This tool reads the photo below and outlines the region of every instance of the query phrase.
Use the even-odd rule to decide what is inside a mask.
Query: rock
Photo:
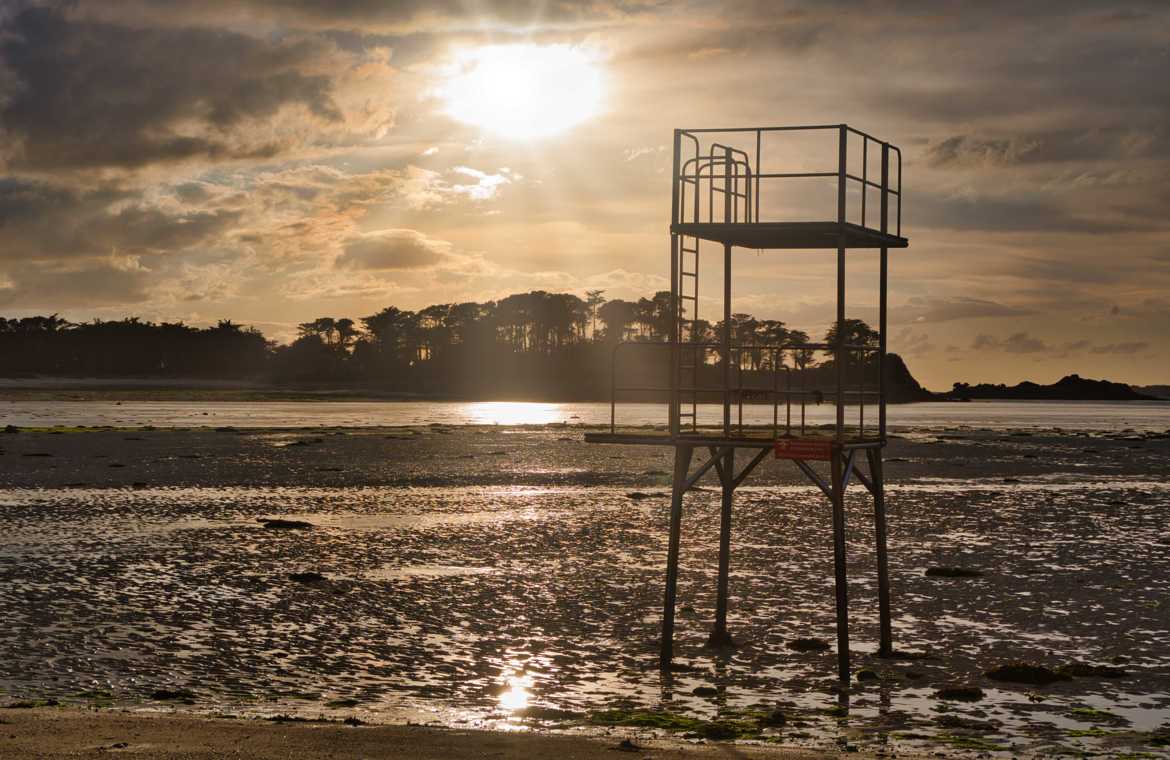
[[[696,696],[703,697],[713,697],[718,695],[718,689],[710,686],[698,686],[693,689],[691,693]]]
[[[194,693],[187,689],[179,689],[175,690],[167,689],[156,689],[151,693],[150,698],[157,701],[181,701],[190,704],[194,704]]]
[[[5,425],[3,433],[7,434],[16,434],[21,432],[19,427],[10,424]]]
[[[626,497],[632,500],[640,500],[652,498],[654,497],[654,494],[644,492],[636,491],[626,493]]]
[[[1017,478],[1006,477],[1001,480],[1005,484],[1017,484],[1021,483],[1021,480]]]
[[[1127,671],[1122,668],[1113,666],[1092,665],[1085,663],[1075,662],[1059,667],[1056,672],[1074,677],[1083,678],[1097,677],[1104,678],[1121,678],[1128,675]]]
[[[1018,662],[1000,665],[986,672],[985,676],[993,680],[1006,682],[1021,683],[1035,685],[1046,685],[1060,681],[1071,680],[1071,676],[1048,668],[1044,666]]]
[[[874,681],[879,680],[880,676],[875,670],[864,668],[856,672],[855,677],[857,681],[862,682]]]
[[[728,741],[736,739],[738,735],[738,731],[734,725],[726,722],[716,721],[705,724],[699,728],[698,732],[703,738],[714,741]]]
[[[766,716],[762,717],[759,722],[763,725],[774,727],[780,727],[784,726],[787,720],[786,716],[783,711],[779,709],[775,709]]]
[[[976,578],[983,577],[983,572],[972,568],[967,568],[951,566],[938,566],[926,568],[925,575],[929,577],[958,578]]]
[[[629,739],[624,739],[614,748],[618,751],[627,752],[639,752],[644,749]]]
[[[325,576],[319,573],[311,571],[292,573],[288,575],[289,580],[301,583],[317,583],[326,580]]]
[[[830,644],[824,640],[813,638],[797,638],[786,643],[786,647],[797,652],[818,652],[830,650]]]
[[[1001,724],[995,721],[982,721],[951,714],[945,714],[936,717],[936,723],[943,728],[960,729],[981,732],[989,732],[997,730]]]
[[[353,716],[349,716],[342,721],[344,725],[353,726],[357,726],[364,725],[364,721],[363,721],[358,718]]]
[[[952,701],[961,701],[971,702],[983,700],[984,695],[982,689],[978,687],[966,685],[945,686],[934,693],[937,699]]]
[[[282,529],[286,530],[293,529],[312,529],[315,525],[305,521],[276,518],[258,518],[257,521],[262,523],[263,527],[269,529]]]

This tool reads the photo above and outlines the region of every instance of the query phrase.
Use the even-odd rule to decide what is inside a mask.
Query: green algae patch
[[[1094,726],[1095,727],[1084,729],[1070,729],[1065,732],[1068,737],[1087,737],[1098,738],[1103,737],[1116,736],[1129,733],[1129,732],[1118,730],[1109,730]]]
[[[1108,723],[1118,725],[1128,725],[1129,721],[1125,718],[1121,716],[1107,711],[1085,706],[1073,708],[1070,712],[1071,716],[1079,721],[1098,723]]]
[[[947,733],[933,735],[932,740],[939,743],[945,744],[953,748],[984,752],[1004,751],[1008,748],[1004,745],[986,738],[977,736],[959,735]]]
[[[1071,676],[1040,665],[1019,662],[1015,662],[997,666],[986,672],[985,676],[990,679],[998,681],[1042,686],[1061,681],[1071,680]]]
[[[671,731],[698,731],[706,722],[700,719],[663,711],[614,708],[589,714],[587,722],[600,725],[653,728]]]
[[[712,741],[732,741],[738,739],[758,739],[768,716],[762,713],[758,715],[751,713],[734,713],[722,716],[714,721],[708,721],[684,715],[663,711],[615,708],[591,713],[586,720],[595,725],[647,728],[684,733],[691,736]]]

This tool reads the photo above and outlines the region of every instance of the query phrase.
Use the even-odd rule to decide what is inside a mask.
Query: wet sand
[[[798,636],[833,640],[832,555],[827,505],[787,462],[766,462],[737,496],[729,625],[739,648],[713,651],[703,647],[713,617],[719,495],[711,490],[688,496],[680,586],[679,657],[693,669],[663,678],[655,668],[670,467],[667,450],[582,444],[578,428],[421,427],[392,429],[27,431],[0,436],[0,642],[0,701],[52,699],[68,704],[142,709],[175,706],[190,713],[428,722],[460,728],[597,733],[613,722],[639,741],[669,733],[646,722],[644,711],[680,717],[671,736],[701,738],[726,725],[749,739],[817,749],[914,752],[1045,754],[1086,751],[1163,753],[1170,712],[1170,630],[1169,439],[1163,434],[905,430],[887,450],[896,644],[904,658],[878,659],[871,510],[860,492],[848,499],[855,668],[877,676],[840,691],[834,679],[833,651],[798,653],[785,646]],[[1042,686],[994,682],[983,673],[999,663],[1019,660],[1056,668],[1082,662],[1124,671],[1122,677],[1082,676]],[[978,685],[985,698],[972,704],[937,699],[940,687]],[[978,570],[979,578],[927,577],[935,565]],[[305,521],[310,528],[266,527],[263,518]],[[782,712],[784,725],[763,725],[758,716]]]
[[[639,739],[631,746],[623,746],[621,737],[592,737],[441,729],[418,726],[362,726],[213,719],[173,714],[40,709],[7,712],[0,721],[0,758],[109,758],[123,755],[142,760],[197,760],[201,758],[245,757],[254,760],[313,759],[317,758],[383,760],[456,760],[486,758],[525,760],[612,760],[623,757],[663,760],[709,760],[716,758],[799,760],[825,756],[814,751],[742,746],[731,752],[724,746],[688,745],[672,741]]]

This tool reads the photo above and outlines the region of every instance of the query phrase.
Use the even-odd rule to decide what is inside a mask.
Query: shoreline
[[[696,744],[623,732],[605,736],[583,736],[525,731],[515,732],[443,728],[431,726],[378,724],[344,725],[339,722],[285,721],[216,718],[183,713],[40,707],[0,710],[0,758],[108,757],[124,754],[143,759],[162,760],[241,756],[259,760],[295,758],[378,758],[384,760],[458,760],[489,757],[558,760],[608,760],[617,757],[694,760],[734,757],[767,760],[802,760],[839,754],[792,748],[720,744]],[[874,754],[851,752],[850,757],[873,758]],[[624,738],[634,743],[630,749],[621,745]]]

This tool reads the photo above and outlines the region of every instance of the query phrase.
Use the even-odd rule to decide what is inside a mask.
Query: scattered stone
[[[703,697],[713,697],[718,695],[718,689],[710,686],[698,686],[693,689],[691,693],[696,696]]]
[[[760,725],[775,727],[781,727],[786,724],[787,718],[785,714],[781,709],[777,708],[759,719]]]
[[[150,698],[157,701],[179,701],[189,704],[194,704],[194,693],[187,689],[179,689],[175,690],[167,689],[156,689],[151,693]]]
[[[872,669],[864,668],[856,672],[855,677],[857,681],[862,682],[874,681],[879,680],[880,677],[878,673]]]
[[[4,706],[7,709],[30,709],[42,707],[52,707],[60,705],[59,701],[52,698],[42,700],[23,700],[10,703]]]
[[[827,651],[831,648],[829,643],[823,640],[814,638],[797,638],[786,643],[786,648],[799,652],[816,652]]]
[[[1103,678],[1121,678],[1128,675],[1127,671],[1122,668],[1113,666],[1093,665],[1085,663],[1075,662],[1061,667],[1056,671],[1073,677],[1084,678],[1098,677]]]
[[[984,699],[984,693],[982,689],[978,687],[967,685],[956,685],[944,687],[935,692],[935,697],[940,700],[974,702]]]
[[[1071,680],[1071,676],[1055,671],[1044,666],[1019,662],[1000,665],[986,672],[985,676],[993,680],[1042,686],[1061,681]]]
[[[315,525],[305,521],[276,518],[258,518],[257,521],[261,523],[265,529],[283,529],[287,530],[306,529],[312,529]]]
[[[739,733],[735,725],[728,722],[720,721],[715,721],[703,724],[698,730],[698,734],[704,738],[713,741],[728,741],[736,739]]]
[[[326,580],[325,576],[319,573],[311,571],[292,573],[288,575],[289,580],[301,583],[317,583]]]
[[[936,723],[944,728],[969,730],[979,732],[988,732],[995,731],[999,728],[1001,724],[995,721],[982,721],[951,714],[946,714],[936,717]]]
[[[360,726],[365,724],[365,722],[354,716],[350,716],[345,718],[342,722],[344,725],[353,726]]]
[[[513,713],[518,717],[531,720],[546,721],[567,721],[578,720],[584,717],[583,713],[542,706],[529,706]]]
[[[926,568],[925,575],[929,577],[958,578],[976,578],[983,577],[983,572],[972,568],[967,568],[952,566],[938,566]]]
[[[703,668],[686,663],[679,663],[671,662],[668,668],[670,672],[681,672],[686,673],[701,672]]]

